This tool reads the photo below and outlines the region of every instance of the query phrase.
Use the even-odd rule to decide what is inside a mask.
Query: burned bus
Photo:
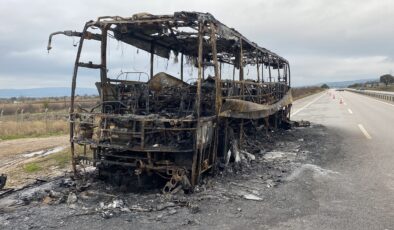
[[[252,42],[235,30],[224,25],[208,13],[190,12],[177,12],[169,15],[136,14],[131,17],[107,16],[86,23],[81,32],[69,31],[61,31],[53,33],[49,36],[48,50],[51,49],[52,38],[56,33],[79,38],[78,47],[72,79],[70,118],[70,136],[73,171],[77,173],[78,166],[84,162],[90,162],[97,167],[101,174],[119,172],[121,178],[156,174],[167,180],[162,191],[169,192],[180,186],[187,190],[198,184],[203,173],[214,170],[218,162],[225,160],[231,145],[242,146],[245,124],[251,121],[264,126],[267,131],[288,123],[292,100],[290,84],[290,65],[286,59]],[[147,59],[148,68],[137,76],[143,74],[149,77],[142,81],[140,77],[122,78],[108,74],[107,58],[109,50],[108,39],[114,39],[123,44],[133,46],[150,54]],[[79,108],[75,103],[77,77],[81,68],[98,69],[100,79],[96,84],[101,102],[93,108]],[[156,57],[169,59],[171,54],[180,58],[179,76],[155,71],[154,62]],[[98,41],[100,45],[100,63],[81,62],[84,44],[92,40]],[[184,64],[186,59],[197,71],[194,81],[188,82],[184,80]],[[232,76],[224,76],[222,69],[223,65],[230,65],[233,69]],[[254,72],[254,79],[245,79],[245,66]],[[213,76],[204,76],[207,68],[213,69]]]

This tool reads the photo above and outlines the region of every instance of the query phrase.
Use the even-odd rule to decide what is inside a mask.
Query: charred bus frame
[[[76,165],[85,160],[90,160],[101,169],[114,166],[135,169],[129,174],[156,173],[168,179],[163,191],[169,192],[179,185],[186,187],[196,185],[202,173],[214,167],[219,158],[223,158],[233,139],[237,139],[239,145],[242,145],[244,122],[251,120],[260,122],[267,128],[276,127],[282,122],[288,120],[292,101],[290,86],[290,65],[286,59],[250,41],[238,32],[224,25],[208,13],[188,12],[177,12],[172,15],[154,15],[143,13],[127,18],[116,16],[99,17],[96,21],[88,21],[81,32],[65,31],[55,32],[49,36],[48,50],[51,49],[52,36],[58,34],[80,37],[72,79],[70,118],[70,136],[73,171],[77,172]],[[150,53],[149,82],[112,79],[107,76],[107,40],[109,36]],[[78,71],[81,67],[100,69],[100,80],[97,84],[101,104],[87,112],[75,108],[75,93]],[[166,58],[170,58],[170,52],[181,56],[180,79],[161,73],[154,75],[154,55]],[[82,49],[85,40],[98,40],[101,45],[101,63],[85,63],[80,61]],[[184,58],[190,59],[198,69],[197,81],[191,85],[184,82]],[[243,78],[245,65],[256,65],[257,79],[251,80]],[[234,65],[232,79],[222,79],[222,63]],[[204,70],[208,66],[214,67],[214,77],[205,77]],[[92,158],[87,158],[87,147],[93,150]],[[264,81],[264,68],[268,69],[268,81]],[[90,28],[98,28],[102,33],[91,33]],[[239,79],[235,80],[235,69],[239,69]],[[274,70],[277,70],[277,81],[272,76]],[[82,152],[77,151],[76,144],[82,147]]]

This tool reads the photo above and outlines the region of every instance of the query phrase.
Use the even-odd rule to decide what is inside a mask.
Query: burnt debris
[[[7,175],[3,174],[1,174],[0,177],[0,189],[3,189],[5,187],[7,179]]]
[[[198,184],[203,173],[213,170],[217,164],[229,161],[228,156],[229,151],[236,155],[245,143],[245,133],[251,126],[262,132],[287,126],[292,102],[290,83],[290,65],[286,59],[250,41],[237,31],[224,25],[208,13],[188,12],[176,12],[171,15],[153,15],[145,13],[136,14],[131,17],[100,17],[96,20],[87,22],[81,32],[65,31],[56,32],[50,35],[47,51],[51,48],[52,36],[58,34],[80,37],[72,81],[70,120],[70,134],[73,169],[77,175],[77,165],[89,163],[98,167],[100,174],[120,182],[125,179],[134,178],[140,183],[154,174],[166,180],[163,192],[192,188]],[[121,73],[121,75],[133,74],[150,76],[148,81],[130,80],[108,76],[107,61],[107,41],[109,37],[150,53],[150,66],[149,73]],[[100,82],[96,83],[100,96],[100,105],[90,109],[76,108],[74,101],[77,75],[80,68],[100,69]],[[180,57],[180,76],[175,77],[163,72],[155,73],[153,64],[155,56],[170,58],[171,52]],[[80,62],[83,45],[90,40],[100,41],[101,47],[101,63]],[[184,60],[189,60],[198,70],[197,80],[188,84],[184,80]],[[255,66],[257,79],[244,79],[244,66]],[[233,76],[223,76],[221,69],[224,64],[233,66]],[[205,76],[204,71],[206,67],[214,67],[214,76]],[[242,152],[241,156],[253,158],[248,153]],[[264,76],[264,68],[268,70],[268,76]],[[239,75],[235,77],[237,68]]]

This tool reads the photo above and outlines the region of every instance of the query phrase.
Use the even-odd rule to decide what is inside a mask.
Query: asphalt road
[[[301,220],[297,219],[290,219],[287,225],[292,227],[279,227],[274,229],[394,229],[394,105],[369,97],[349,92],[338,92],[331,90],[295,102],[292,111],[292,120],[306,120],[326,126],[330,134],[337,136],[338,153],[334,156],[328,157],[324,164],[325,169],[332,170],[336,174],[329,179],[323,181],[313,180],[313,185],[309,187],[314,195],[312,200],[307,202],[319,202],[318,208],[308,215],[303,216]]]

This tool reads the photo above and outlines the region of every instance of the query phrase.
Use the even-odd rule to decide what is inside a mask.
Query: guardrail
[[[345,89],[347,91],[356,93],[373,97],[383,100],[390,101],[390,102],[394,102],[394,93],[386,92],[381,92],[365,90],[362,90],[348,89],[349,88]]]

